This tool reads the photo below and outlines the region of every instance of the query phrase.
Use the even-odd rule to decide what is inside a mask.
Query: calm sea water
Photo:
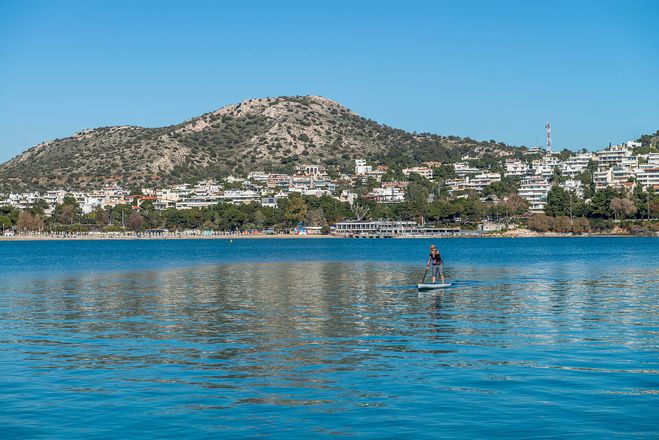
[[[430,240],[212,240],[0,242],[0,435],[4,438],[141,438],[322,437],[433,438],[552,437],[556,438],[659,437],[659,238],[549,238],[541,239],[436,239],[455,287],[420,295],[413,286],[420,280]]]

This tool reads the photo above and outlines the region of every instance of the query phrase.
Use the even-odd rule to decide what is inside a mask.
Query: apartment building
[[[531,212],[538,213],[543,212],[547,202],[547,198],[551,185],[547,180],[539,176],[532,176],[522,181],[518,193],[519,196],[525,198],[529,203],[529,209]]]

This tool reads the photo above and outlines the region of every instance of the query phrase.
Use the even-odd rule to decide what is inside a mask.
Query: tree
[[[316,208],[309,211],[305,220],[305,224],[309,226],[318,226],[322,227],[328,225],[322,208]]]
[[[370,207],[364,205],[359,203],[355,203],[351,208],[356,220],[359,221],[363,220],[366,216],[370,210]]]
[[[60,223],[72,225],[76,219],[75,212],[75,207],[70,204],[64,204],[59,214],[59,219]]]
[[[169,208],[163,212],[163,217],[164,223],[166,228],[172,230],[178,230],[186,228],[186,218],[182,210],[178,210],[174,208]]]
[[[65,196],[62,203],[55,206],[52,216],[55,221],[61,224],[72,225],[79,220],[82,215],[82,211],[78,203],[74,197],[70,196]]]
[[[516,195],[510,195],[505,201],[500,204],[502,208],[506,215],[506,218],[509,219],[514,216],[521,215],[527,211],[529,206],[528,201],[520,196]]]
[[[590,206],[591,214],[594,217],[607,219],[613,217],[613,212],[611,208],[611,203],[613,198],[618,197],[616,192],[613,188],[607,187],[597,191],[592,198]]]
[[[500,198],[516,194],[519,187],[520,182],[520,178],[515,176],[505,176],[500,181],[491,183],[483,188],[482,194],[485,196],[495,195]]]
[[[547,204],[545,207],[545,214],[552,216],[560,216],[569,214],[569,195],[564,189],[557,185],[553,185],[548,194],[547,199]]]
[[[572,231],[572,222],[568,216],[558,216],[551,219],[551,229],[552,229],[558,232],[566,233]]]
[[[413,219],[420,223],[424,223],[424,220],[428,207],[429,188],[425,184],[425,182],[420,182],[421,177],[417,175],[411,175],[410,177],[415,180],[409,184],[406,190],[406,211]]]
[[[534,214],[528,221],[528,228],[534,231],[541,232],[547,232],[550,228],[550,221],[548,216],[544,214]]]
[[[455,214],[455,210],[450,202],[441,200],[436,200],[428,207],[428,216],[429,220],[435,222],[439,222],[453,218]]]
[[[23,211],[19,215],[16,226],[18,231],[22,232],[31,231],[33,224],[33,218],[32,214],[28,211]]]
[[[573,234],[579,234],[589,232],[591,228],[589,220],[585,217],[578,217],[573,220],[572,225],[572,230]]]
[[[12,223],[11,219],[7,216],[3,215],[0,215],[0,227],[2,230],[7,229],[12,227]]]
[[[253,220],[254,224],[256,228],[263,228],[267,220],[266,216],[265,216],[261,210],[259,210],[254,213]]]
[[[19,216],[16,225],[17,229],[22,232],[31,231],[43,231],[45,224],[43,219],[40,215],[33,216],[31,212],[27,211],[22,211]]]
[[[100,206],[97,206],[95,210],[94,209],[95,222],[97,226],[102,227],[107,225],[108,223],[109,216],[107,211]]]
[[[247,215],[234,205],[231,205],[222,213],[221,218],[221,222],[223,229],[228,230],[234,230],[242,228],[242,227],[247,219]]]
[[[611,210],[614,212],[616,219],[623,219],[636,213],[636,207],[630,199],[626,198],[622,198],[616,197],[611,200],[610,205]]]
[[[285,219],[290,223],[288,224],[294,225],[300,222],[304,221],[307,214],[308,208],[303,198],[298,194],[293,194],[289,195],[289,202],[285,210]]]
[[[43,199],[38,199],[32,206],[29,210],[33,215],[34,216],[43,216],[45,212],[45,210],[49,208],[49,204]]]
[[[141,231],[144,221],[144,220],[141,215],[137,212],[133,212],[130,216],[128,220],[128,225],[130,229],[136,232],[137,232]]]

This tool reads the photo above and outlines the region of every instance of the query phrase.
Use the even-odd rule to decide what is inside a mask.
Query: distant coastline
[[[182,240],[191,239],[196,240],[271,239],[343,239],[358,238],[365,240],[375,238],[351,237],[318,234],[310,235],[280,234],[223,234],[213,235],[193,234],[171,234],[158,236],[126,234],[110,234],[97,233],[93,234],[61,235],[52,234],[36,235],[18,235],[11,237],[0,237],[0,242],[23,241],[82,241],[133,240]],[[578,234],[549,232],[541,233],[524,230],[512,230],[505,233],[485,233],[477,235],[460,235],[430,236],[414,235],[393,237],[393,239],[430,239],[437,240],[461,238],[591,238],[623,238],[646,237],[658,237],[659,234],[649,235],[637,235],[625,233],[598,233]]]

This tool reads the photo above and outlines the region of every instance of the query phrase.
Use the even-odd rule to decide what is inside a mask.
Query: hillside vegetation
[[[210,177],[221,177],[230,174],[242,174],[257,169],[268,171],[289,171],[298,163],[320,163],[332,168],[347,170],[354,158],[363,158],[385,164],[412,165],[429,160],[454,161],[469,153],[486,157],[511,148],[493,141],[478,142],[468,138],[412,133],[386,126],[360,116],[334,101],[316,96],[250,99],[175,125],[158,128],[119,126],[84,130],[72,136],[39,144],[0,166],[0,181],[5,190],[40,189],[62,187],[86,189],[113,182],[126,186],[141,186],[161,185]]]

